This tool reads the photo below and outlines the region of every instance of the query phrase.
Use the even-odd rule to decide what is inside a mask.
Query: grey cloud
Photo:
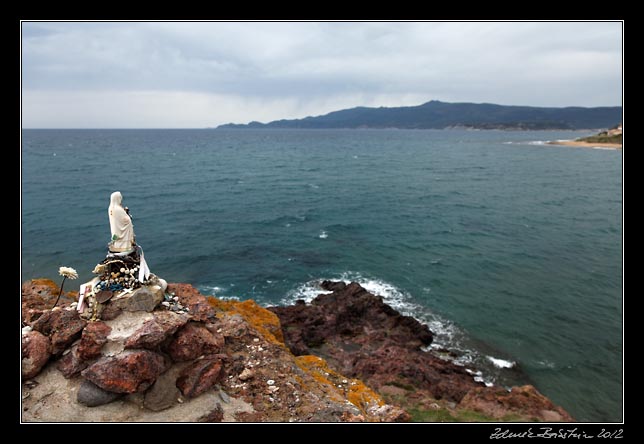
[[[334,97],[402,97],[422,97],[450,101],[483,101],[500,103],[551,106],[580,105],[590,106],[615,105],[621,103],[621,22],[594,23],[506,23],[382,22],[376,23],[328,22],[194,22],[54,23],[38,22],[22,24],[23,90],[31,92],[127,92],[159,91],[236,96],[241,101],[251,99],[272,101],[288,99],[300,103],[332,103]]]

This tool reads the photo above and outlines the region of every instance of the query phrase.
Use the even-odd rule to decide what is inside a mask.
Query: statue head
[[[110,199],[110,206],[112,206],[121,205],[122,201],[122,196],[120,192],[121,191],[116,191],[112,193]]]

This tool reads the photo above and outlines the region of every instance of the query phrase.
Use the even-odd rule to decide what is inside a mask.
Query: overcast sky
[[[204,128],[230,122],[240,123],[304,117],[356,106],[414,106],[431,100],[540,106],[616,106],[622,103],[622,23],[442,22],[286,22],[156,22],[116,23],[22,22],[22,122],[24,128]]]

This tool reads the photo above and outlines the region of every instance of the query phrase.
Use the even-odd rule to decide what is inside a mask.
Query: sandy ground
[[[568,140],[559,140],[555,141],[549,141],[548,144],[555,145],[569,146],[580,147],[599,148],[603,148],[622,149],[622,144],[606,143],[592,143],[580,141]]]
[[[236,422],[235,415],[240,412],[254,412],[253,407],[242,400],[220,393],[220,389],[215,388],[194,399],[185,401],[163,411],[155,412],[143,408],[143,395],[133,394],[111,403],[95,407],[86,407],[76,402],[76,394],[81,382],[81,377],[65,379],[55,366],[50,364],[34,379],[39,384],[32,388],[22,386],[22,422],[197,422],[204,414],[214,409],[219,405],[223,409],[223,422]]]

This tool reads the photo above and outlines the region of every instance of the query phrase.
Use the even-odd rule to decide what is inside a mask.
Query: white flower
[[[59,269],[59,273],[60,275],[73,280],[78,278],[78,274],[76,270],[70,267],[60,267]]]

